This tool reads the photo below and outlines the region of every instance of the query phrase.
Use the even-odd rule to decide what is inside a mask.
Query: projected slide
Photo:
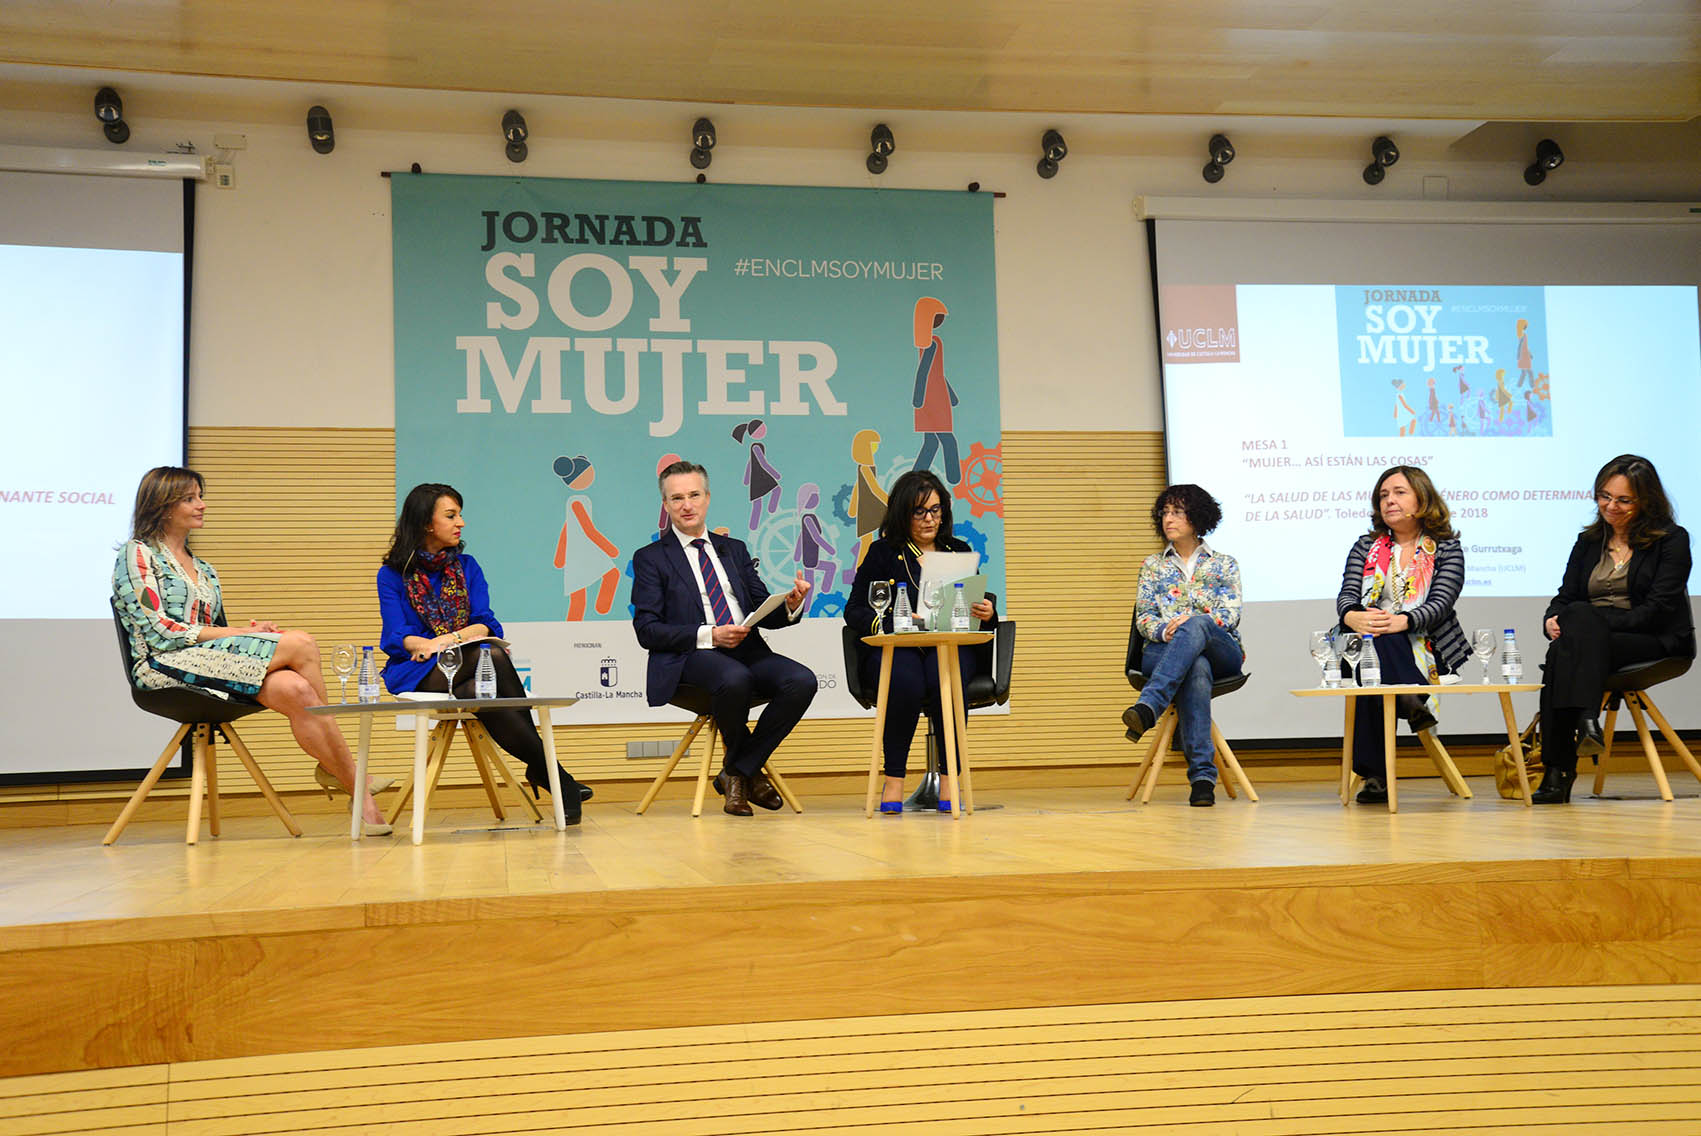
[[[1650,456],[1682,506],[1700,507],[1701,340],[1696,287],[1435,285],[1416,283],[1163,285],[1159,297],[1171,480],[1204,484],[1224,503],[1224,521],[1212,541],[1239,557],[1251,597],[1261,601],[1326,599],[1339,587],[1339,560],[1355,535],[1369,528],[1369,491],[1380,470],[1397,463],[1424,466],[1445,496],[1466,551],[1468,597],[1550,596],[1577,530],[1591,518],[1593,473],[1607,458],[1626,450]]]
[[[0,389],[12,428],[0,453],[0,508],[10,546],[34,552],[0,560],[0,619],[110,619],[107,603],[115,544],[125,539],[138,476],[153,465],[178,463],[182,450],[182,255],[169,252],[0,245]]]

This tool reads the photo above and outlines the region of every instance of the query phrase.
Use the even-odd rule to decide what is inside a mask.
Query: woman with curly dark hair
[[[1454,611],[1465,581],[1465,558],[1447,506],[1424,470],[1403,464],[1382,472],[1370,495],[1371,530],[1357,539],[1347,557],[1336,607],[1341,625],[1353,632],[1372,636],[1383,684],[1437,684],[1443,675],[1456,673],[1471,653]],[[1361,698],[1354,717],[1353,768],[1364,780],[1358,803],[1386,803],[1386,762],[1381,699]],[[1395,705],[1414,733],[1437,725],[1433,698],[1402,694]]]
[[[1596,517],[1577,537],[1558,592],[1545,611],[1544,632],[1549,640],[1541,695],[1544,777],[1533,803],[1568,803],[1578,754],[1599,754],[1605,748],[1597,716],[1609,673],[1632,663],[1696,655],[1693,619],[1687,593],[1692,554],[1687,532],[1678,525],[1654,465],[1642,456],[1624,453],[1605,464],[1595,478]]]
[[[1212,683],[1239,673],[1245,657],[1238,630],[1242,608],[1240,572],[1235,558],[1213,551],[1202,539],[1221,522],[1219,502],[1197,484],[1177,484],[1163,489],[1151,508],[1151,518],[1159,536],[1167,542],[1164,551],[1147,556],[1141,568],[1136,605],[1136,622],[1144,644],[1140,663],[1146,678],[1138,701],[1122,714],[1129,739],[1137,741],[1174,700],[1191,787],[1190,804],[1199,808],[1213,806],[1216,775],[1210,713]]]

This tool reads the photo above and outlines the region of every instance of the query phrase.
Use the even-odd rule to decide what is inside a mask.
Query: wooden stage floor
[[[688,800],[663,798],[642,818],[630,801],[593,801],[578,830],[491,826],[483,809],[433,810],[425,845],[387,837],[350,845],[342,813],[297,813],[307,834],[291,840],[269,815],[226,816],[224,836],[185,847],[180,819],[135,822],[116,847],[101,847],[102,825],[0,831],[0,1133],[69,1130],[208,1134],[300,1130],[390,1131],[369,1110],[433,1133],[621,1130],[701,1136],[822,1129],[973,1133],[1128,1129],[1166,1118],[1176,1132],[1314,1133],[1394,1130],[1695,1132],[1701,1123],[1701,804],[1690,785],[1664,804],[1646,775],[1614,774],[1610,800],[1578,796],[1569,808],[1522,808],[1477,777],[1472,801],[1451,798],[1436,778],[1402,778],[1401,813],[1337,803],[1331,782],[1268,782],[1257,805],[1223,799],[1211,811],[1187,808],[1183,783],[1165,783],[1149,807],[1124,802],[1120,787],[1006,788],[983,772],[980,813],[958,822],[931,813],[865,820],[858,797],[804,795],[806,812],[690,818]],[[727,1087],[790,1115],[731,1123],[724,1115]],[[1016,1053],[1056,1062],[1057,1077],[1011,1087]],[[1253,1103],[1275,1083],[1316,1113]],[[1455,1117],[1467,1082],[1480,1115]],[[1545,1112],[1505,1072],[1522,1069]],[[756,1069],[785,1069],[784,1093]],[[1028,1109],[1062,1109],[1042,1126]]]
[[[859,797],[804,797],[805,813],[761,813],[748,819],[725,816],[712,792],[702,818],[690,818],[687,800],[663,798],[641,817],[631,801],[590,802],[582,825],[563,834],[521,821],[497,825],[484,807],[431,811],[426,843],[414,847],[402,834],[350,843],[340,814],[297,814],[306,834],[291,840],[270,815],[226,816],[223,836],[186,848],[181,821],[135,822],[114,847],[100,845],[104,825],[0,830],[0,947],[100,940],[121,929],[103,923],[191,916],[213,917],[343,906],[585,892],[988,876],[1241,870],[1512,861],[1701,858],[1701,798],[1675,777],[1676,802],[1659,801],[1649,775],[1617,773],[1601,800],[1586,796],[1582,779],[1571,806],[1526,808],[1498,797],[1488,778],[1474,779],[1472,800],[1449,797],[1436,778],[1403,778],[1400,814],[1372,806],[1340,807],[1328,782],[1273,782],[1261,788],[1259,804],[1219,796],[1213,810],[1187,808],[1184,784],[1166,783],[1147,807],[1125,802],[1117,786],[1004,789],[988,774],[978,814],[956,822],[933,813],[865,819]]]

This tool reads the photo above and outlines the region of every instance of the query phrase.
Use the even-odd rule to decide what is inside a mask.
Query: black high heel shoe
[[[1563,770],[1550,766],[1545,768],[1540,786],[1530,797],[1533,804],[1558,804],[1569,803],[1573,784],[1576,778],[1576,770]]]
[[[563,769],[560,773],[562,804],[565,823],[569,826],[580,824],[582,816],[582,803],[593,795],[590,787],[577,782]],[[534,769],[528,768],[526,772],[526,781],[533,794],[534,802],[540,800],[539,789],[548,787],[547,772],[541,768]]]

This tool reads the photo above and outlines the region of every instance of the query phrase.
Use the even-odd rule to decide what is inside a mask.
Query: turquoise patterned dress
[[[216,573],[207,562],[193,558],[198,581],[190,582],[172,555],[159,545],[131,540],[121,548],[113,573],[113,593],[117,610],[129,634],[133,679],[138,687],[151,690],[189,686],[226,699],[254,701],[281,636],[275,633],[249,633],[196,643],[201,627],[223,625],[222,597]]]

